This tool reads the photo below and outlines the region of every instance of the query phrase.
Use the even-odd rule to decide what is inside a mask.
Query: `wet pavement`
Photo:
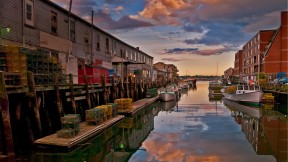
[[[90,141],[81,145],[76,149],[67,153],[62,153],[57,150],[48,151],[32,150],[21,152],[14,158],[6,161],[53,162],[99,162],[103,161],[114,162],[122,162],[126,161],[135,162],[157,161],[188,162],[261,162],[287,161],[287,115],[275,110],[275,105],[267,105],[260,107],[251,107],[233,102],[224,100],[218,97],[208,98],[208,82],[197,82],[197,88],[182,91],[182,95],[178,102],[160,102],[152,104],[131,117],[127,117],[121,122],[108,129],[101,134]],[[286,104],[284,109],[288,109]],[[283,107],[278,108],[283,111]]]

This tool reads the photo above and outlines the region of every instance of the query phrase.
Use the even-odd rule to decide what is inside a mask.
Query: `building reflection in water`
[[[279,162],[283,162],[288,160],[288,147],[287,142],[288,142],[287,138],[288,126],[287,114],[283,114],[278,111],[274,111],[274,104],[268,104],[260,105],[257,107],[249,106],[237,103],[232,101],[224,100],[224,104],[231,110],[231,114],[235,119],[236,122],[241,125],[242,130],[244,133],[247,139],[251,144],[258,155],[273,155]]]

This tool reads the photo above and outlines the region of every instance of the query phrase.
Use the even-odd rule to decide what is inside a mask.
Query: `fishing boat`
[[[163,102],[169,101],[176,100],[176,96],[175,91],[171,88],[162,88],[161,90],[160,88],[159,99],[161,101],[165,101]]]
[[[239,102],[250,102],[259,103],[261,100],[263,95],[263,91],[261,91],[259,85],[239,85],[235,86],[231,86],[225,89],[225,91],[223,94],[226,99]]]

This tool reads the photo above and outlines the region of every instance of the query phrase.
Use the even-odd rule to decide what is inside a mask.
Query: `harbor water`
[[[221,97],[213,96],[209,96],[208,83],[199,81],[196,87],[181,91],[181,96],[178,101],[162,102],[157,102],[148,106],[138,113],[131,117],[126,117],[120,122],[114,125],[93,139],[83,144],[79,145],[76,149],[69,152],[62,152],[59,150],[34,149],[17,152],[16,157],[4,161],[47,162],[99,162],[103,161],[112,162],[122,162],[126,161],[135,162],[157,161],[166,162],[232,162],[254,162],[258,161],[265,162],[287,161],[287,105],[273,104],[263,104],[258,106],[244,105],[230,101],[223,100]]]

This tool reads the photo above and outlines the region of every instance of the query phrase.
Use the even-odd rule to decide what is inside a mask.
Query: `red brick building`
[[[275,30],[261,30],[250,40],[243,46],[242,50],[240,50],[235,54],[234,69],[234,76],[238,76],[240,80],[248,81],[249,80],[257,81],[257,76],[260,71],[266,74],[270,80],[274,79],[274,78],[278,72],[284,72],[288,73],[288,37],[287,35],[288,31],[288,11],[282,11],[281,14],[281,23],[280,27]]]
[[[260,65],[263,58],[263,53],[266,49],[266,47],[269,43],[269,42],[275,31],[276,30],[261,30],[249,41],[243,46],[243,61],[242,59],[243,65],[243,71],[242,80],[246,81],[251,80],[256,81],[257,76],[260,71],[261,73]]]
[[[239,77],[237,78],[242,78],[243,74],[243,52],[244,51],[240,50],[235,54],[234,69],[234,76]]]
[[[288,16],[288,11],[285,11],[281,12],[281,26],[276,30],[271,38],[267,47],[263,54],[263,61],[261,64],[261,71],[262,71],[267,74],[271,74],[279,72],[286,72],[286,76],[287,75],[288,69],[288,58],[287,60],[288,54],[287,42],[288,38],[287,33],[288,25],[287,21],[288,19],[287,14]]]

